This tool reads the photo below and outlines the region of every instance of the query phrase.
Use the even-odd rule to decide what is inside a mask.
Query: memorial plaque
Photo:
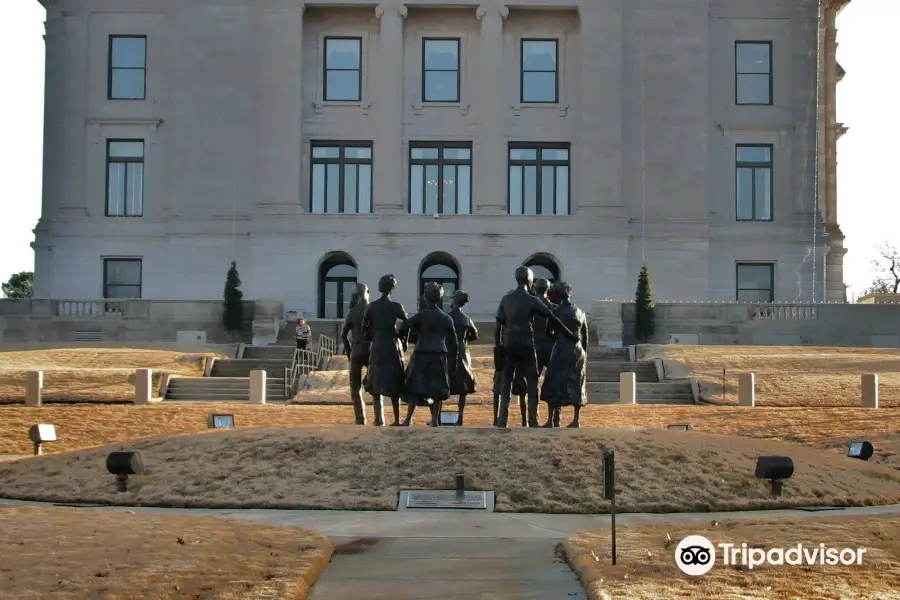
[[[452,490],[439,490],[437,491],[409,491],[405,508],[440,509],[462,509],[487,510],[486,491],[465,491],[461,496]]]

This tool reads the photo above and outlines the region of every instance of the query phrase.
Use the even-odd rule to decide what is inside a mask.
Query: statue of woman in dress
[[[580,427],[580,409],[587,404],[586,383],[586,348],[588,337],[587,319],[585,313],[570,301],[572,287],[565,282],[556,282],[553,287],[559,306],[554,313],[558,320],[572,332],[578,332],[578,340],[574,341],[554,329],[554,321],[548,321],[547,334],[555,336],[555,343],[547,366],[546,373],[541,389],[541,400],[546,401],[552,411],[568,405],[574,407],[575,413],[573,421],[567,426],[571,428]]]
[[[364,314],[362,328],[367,339],[371,342],[369,364],[367,368],[367,390],[374,396],[391,397],[394,419],[392,426],[400,426],[399,405],[404,383],[405,375],[404,353],[406,349],[405,341],[401,341],[397,331],[397,321],[407,322],[408,316],[402,304],[392,301],[391,296],[396,288],[397,280],[393,275],[383,275],[378,282],[378,289],[382,296],[368,305]]]
[[[469,342],[476,341],[479,335],[472,319],[461,310],[470,300],[469,294],[460,290],[456,290],[451,297],[451,308],[448,314],[453,321],[457,340],[457,357],[450,369],[449,375],[450,395],[459,395],[459,410],[456,425],[462,427],[467,395],[476,392],[476,384],[471,365],[471,357],[467,347]]]
[[[440,414],[443,402],[450,397],[449,366],[455,364],[458,347],[453,319],[441,310],[439,305],[443,296],[443,288],[435,282],[428,282],[425,286],[426,307],[403,323],[400,327],[398,335],[405,339],[411,332],[418,339],[407,371],[404,396],[408,406],[408,412],[404,425],[411,425],[412,416],[417,405],[427,405],[431,399],[431,427],[440,426]]]

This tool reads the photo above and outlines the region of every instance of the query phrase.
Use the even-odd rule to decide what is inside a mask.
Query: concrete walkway
[[[162,514],[189,514],[254,520],[280,526],[300,527],[320,532],[333,540],[337,549],[331,564],[314,586],[309,600],[342,600],[348,598],[375,600],[471,599],[476,600],[534,600],[585,599],[584,591],[555,549],[572,532],[609,527],[609,515],[556,515],[521,513],[488,513],[446,510],[420,510],[403,512],[182,509],[143,507],[103,507],[0,500],[0,506],[79,506],[85,509],[124,510]],[[761,519],[784,517],[799,517],[900,515],[900,505],[810,511],[787,510],[715,513],[617,514],[617,526]]]

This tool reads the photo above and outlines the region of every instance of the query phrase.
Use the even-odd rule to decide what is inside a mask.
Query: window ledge
[[[412,102],[412,106],[415,114],[422,114],[423,108],[458,108],[461,115],[466,115],[470,107],[470,103],[462,100],[455,102],[433,101],[422,101],[417,95]]]
[[[158,128],[164,121],[160,118],[117,118],[95,117],[90,117],[86,120],[86,124],[94,126],[101,125],[137,125],[150,126],[154,129]]]
[[[313,104],[316,114],[320,114],[328,107],[356,107],[361,108],[363,114],[368,114],[372,102],[366,101],[336,101],[316,100]]]
[[[510,104],[511,107],[515,116],[520,116],[523,109],[528,109],[532,108],[541,109],[557,109],[560,117],[566,117],[570,105],[566,102],[561,101],[556,103],[524,102],[515,102]]]

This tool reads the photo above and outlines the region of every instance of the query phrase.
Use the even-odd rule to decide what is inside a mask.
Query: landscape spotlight
[[[463,500],[465,496],[465,475],[460,473],[456,475],[456,496],[457,500]]]
[[[757,462],[755,476],[759,478],[771,480],[772,496],[780,498],[784,480],[790,478],[794,471],[794,465],[791,458],[782,456],[759,456]]]
[[[106,463],[107,468],[110,473],[116,475],[117,489],[118,494],[127,492],[127,481],[129,475],[138,475],[144,473],[144,465],[140,453],[134,452],[121,451],[119,452],[113,452],[108,455]]]
[[[667,430],[676,430],[689,431],[693,430],[692,424],[671,424],[667,426]]]
[[[210,414],[208,417],[208,428],[233,428],[235,425],[235,418],[233,414]]]
[[[854,441],[849,446],[847,457],[859,459],[867,462],[872,456],[874,452],[873,445],[867,441]]]
[[[55,426],[51,424],[34,424],[29,429],[29,437],[34,445],[34,456],[42,455],[43,451],[42,444],[44,443],[57,441]]]
[[[440,416],[440,424],[443,426],[453,426],[457,425],[459,413],[454,411],[441,411]]]

